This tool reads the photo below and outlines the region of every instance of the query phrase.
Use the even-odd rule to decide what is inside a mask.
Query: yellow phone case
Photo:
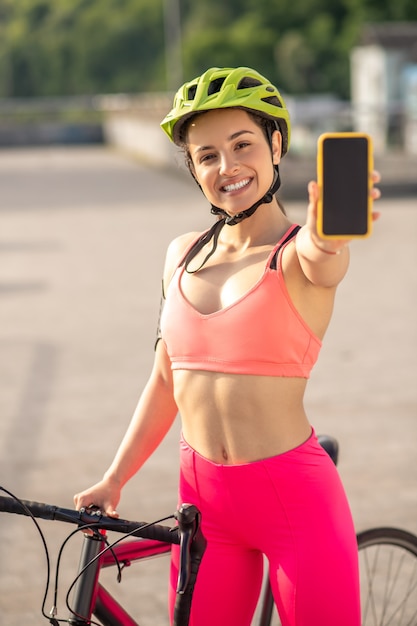
[[[324,239],[334,240],[337,239],[362,239],[370,236],[372,231],[372,212],[373,200],[370,193],[372,188],[373,156],[373,150],[372,139],[367,133],[355,132],[329,132],[321,134],[318,139],[317,166],[317,177],[319,189],[319,193],[317,219],[317,231],[319,236]],[[368,143],[368,188],[367,217],[367,228],[366,232],[361,234],[353,233],[333,234],[325,233],[323,229],[323,177],[324,173],[323,152],[324,142],[330,138],[351,138],[356,137],[365,138]]]

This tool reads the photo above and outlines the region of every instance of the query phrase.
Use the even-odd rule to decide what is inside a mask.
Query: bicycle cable
[[[55,621],[53,624],[61,622],[62,623],[68,623],[69,619],[56,619],[55,615],[57,614],[58,591],[59,587],[59,573],[61,565],[61,561],[64,549],[70,539],[78,533],[88,529],[95,530],[95,524],[86,524],[80,526],[68,535],[61,545],[58,553],[56,567],[54,591],[54,602],[50,613],[54,613],[53,618]],[[105,539],[106,543],[108,547],[113,555],[118,570],[118,574],[117,578],[118,582],[121,582],[121,569],[119,561],[106,537]],[[67,595],[66,602],[66,606],[74,617],[85,619],[81,616],[77,615],[68,604],[68,595],[71,591],[75,583],[78,579],[78,576],[73,583]],[[92,626],[102,626],[93,620],[89,620],[89,624]],[[93,560],[85,566],[88,567]]]
[[[14,494],[2,486],[0,486],[0,490],[5,493],[18,503],[26,513],[28,517],[30,517],[36,528],[40,536],[43,545],[46,561],[47,570],[45,591],[41,607],[41,612],[43,617],[50,620],[50,622],[53,626],[57,626],[57,622],[49,615],[45,611],[45,607],[49,590],[50,584],[51,569],[49,552],[46,540],[41,528],[35,517],[26,505]]]
[[[59,623],[68,623],[69,619],[56,618],[57,610],[59,583],[59,575],[61,564],[62,555],[66,545],[76,534],[85,530],[89,529],[97,531],[96,524],[86,524],[78,527],[67,536],[61,545],[58,553],[55,573],[54,596],[53,605],[51,609],[49,618],[54,626]],[[119,560],[113,550],[113,545],[108,542],[107,538],[105,538],[107,546],[113,555],[118,571],[117,580],[121,583],[121,569]],[[66,605],[71,614],[75,617],[84,619],[71,609],[68,602],[68,596],[79,577],[79,575],[72,584],[68,592],[66,599]],[[102,626],[91,619],[88,623],[92,626]],[[86,566],[83,571],[95,560],[93,558]]]
[[[142,530],[172,519],[175,519],[175,515],[170,515],[137,527],[132,530],[113,542],[110,543],[86,564],[77,575],[71,584],[67,592],[65,599],[66,607],[76,619],[86,619],[82,616],[77,614],[71,607],[69,601],[69,597],[78,580],[89,567],[104,554],[109,551],[112,551],[114,547],[131,536],[133,536],[138,530]],[[79,528],[74,532],[70,534],[73,535],[78,531],[84,528],[89,528],[94,529],[94,524],[90,524]],[[89,624],[95,626],[102,626],[90,619]],[[176,529],[173,526],[173,531]]]
[[[55,573],[54,596],[53,605],[51,611],[53,619],[56,619],[55,616],[57,613],[58,591],[59,585],[59,575],[61,564],[61,560],[63,553],[65,547],[71,538],[79,532],[87,529],[94,528],[94,525],[90,524],[86,524],[78,527],[68,535],[61,545],[58,553]],[[59,618],[58,622],[68,622],[68,620],[60,619]],[[89,622],[92,624],[95,622]]]
[[[54,590],[54,603],[49,614],[47,614],[45,608],[49,592],[51,579],[51,565],[48,547],[45,536],[40,526],[35,517],[28,507],[12,492],[0,485],[0,491],[5,493],[19,504],[34,524],[38,532],[41,539],[45,555],[47,572],[46,577],[45,592],[42,600],[41,611],[42,616],[49,621],[52,626],[59,626],[59,623],[69,623],[69,619],[56,618],[59,581],[59,573],[63,551],[70,539],[78,533],[88,529],[97,531],[97,525],[94,523],[82,525],[70,533],[61,544],[57,559]],[[172,514],[157,520],[137,527],[111,543],[105,539],[107,545],[102,551],[87,563],[77,575],[67,591],[65,602],[67,608],[74,617],[84,619],[83,616],[77,615],[72,609],[69,603],[69,596],[75,585],[86,569],[106,552],[111,551],[118,569],[118,583],[121,579],[121,569],[119,560],[113,551],[115,546],[134,534],[139,530],[148,528],[152,526],[176,518]],[[89,625],[94,626],[102,626],[99,623],[89,619]],[[173,532],[176,527],[172,527]]]

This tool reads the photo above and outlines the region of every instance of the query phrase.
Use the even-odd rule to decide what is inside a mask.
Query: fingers
[[[371,192],[371,196],[373,200],[377,200],[381,197],[381,193],[379,189],[379,188],[372,187]]]
[[[80,494],[75,494],[73,497],[74,505],[77,511],[78,510],[84,505],[82,503]]]
[[[88,504],[84,504],[82,500],[78,500],[75,505],[76,510],[84,510],[88,513],[94,514],[92,512],[98,511],[102,514],[114,518],[120,518],[118,511],[115,509],[114,505],[105,503],[106,502],[100,503],[97,499],[97,502],[91,502]]]
[[[375,184],[379,183],[381,180],[381,176],[379,172],[380,171],[374,170],[371,175],[372,181]]]
[[[319,196],[319,189],[318,185],[316,181],[313,180],[308,183],[309,209],[309,213],[315,218],[317,215],[317,204]],[[381,198],[381,192],[379,188],[372,186],[370,193],[372,200],[377,200]],[[378,170],[374,170],[371,175],[373,185],[378,184],[381,180],[381,176]],[[373,212],[372,217],[373,221],[378,220],[380,216],[380,212]]]
[[[371,192],[371,198],[374,200],[378,200],[381,196],[381,191],[377,188],[373,186],[372,185]],[[375,170],[374,170],[371,175],[372,182],[374,186],[374,184],[378,184],[381,180],[381,176],[379,172]],[[377,217],[374,219],[378,219]]]
[[[117,511],[116,507],[120,497],[120,493],[112,493],[111,491],[104,488],[99,484],[97,486],[83,492],[74,495],[74,505],[77,510],[97,508],[104,514],[110,517],[119,518],[119,514]]]

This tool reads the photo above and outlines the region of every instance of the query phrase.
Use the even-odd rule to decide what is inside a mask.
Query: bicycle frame
[[[99,573],[102,568],[115,566],[116,561],[123,566],[130,565],[131,562],[169,553],[171,549],[171,544],[145,539],[127,541],[116,546],[111,550],[105,550],[105,535],[98,536],[85,535],[79,566],[79,573],[95,558],[101,553],[94,567],[90,565],[85,571],[75,587],[74,598],[72,604],[72,609],[76,615],[69,618],[69,623],[75,626],[84,626],[89,623],[92,613],[96,616],[104,626],[139,626],[138,622],[133,619],[99,581]]]

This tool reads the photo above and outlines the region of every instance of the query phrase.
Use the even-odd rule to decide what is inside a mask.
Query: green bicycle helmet
[[[180,145],[184,139],[183,132],[184,123],[197,113],[222,108],[242,108],[274,121],[282,135],[282,156],[288,151],[290,140],[290,123],[289,114],[282,97],[277,88],[270,83],[266,78],[253,69],[245,67],[237,68],[211,68],[199,77],[183,85],[176,94],[172,109],[161,123],[162,128],[174,144]]]

